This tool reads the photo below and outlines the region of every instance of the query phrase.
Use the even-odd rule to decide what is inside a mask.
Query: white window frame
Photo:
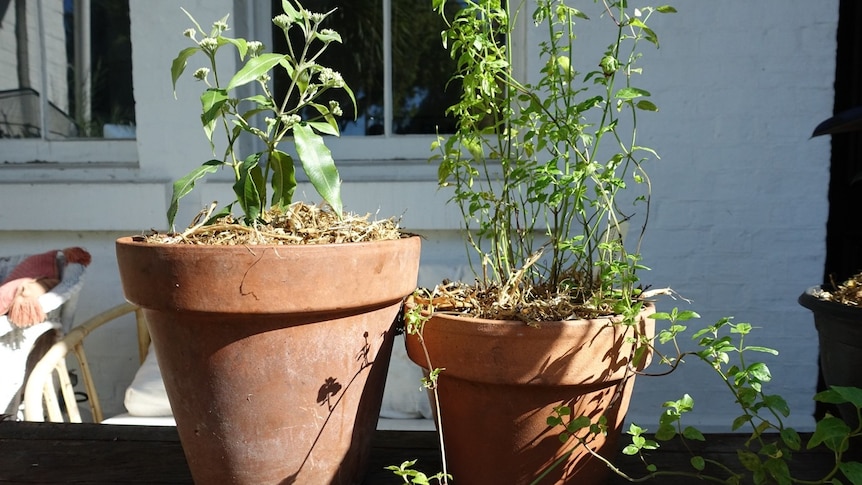
[[[0,164],[43,168],[69,164],[93,166],[98,165],[123,166],[136,166],[138,162],[137,144],[135,139],[80,138],[52,139],[47,135],[45,115],[49,103],[48,84],[46,49],[46,30],[44,26],[44,0],[35,0],[35,8],[27,14],[35,14],[38,27],[38,59],[41,75],[39,80],[40,104],[41,129],[39,138],[0,139]],[[78,40],[75,48],[87,53],[80,58],[76,51],[76,63],[78,68],[89,72],[89,50],[90,34],[89,15],[75,15]],[[74,0],[76,13],[89,11],[90,0]],[[78,80],[85,89],[88,82],[85,77]]]

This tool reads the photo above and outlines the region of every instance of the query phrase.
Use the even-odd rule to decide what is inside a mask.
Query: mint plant
[[[274,208],[280,210],[291,204],[296,186],[294,158],[278,146],[291,135],[301,165],[310,182],[339,218],[342,214],[339,174],[323,136],[339,136],[338,118],[344,113],[336,100],[326,100],[329,90],[344,90],[355,104],[355,97],[338,72],[315,62],[331,44],[343,41],[338,33],[322,26],[331,12],[315,14],[290,0],[282,0],[283,13],[272,19],[288,40],[288,53],[264,53],[264,46],[258,41],[229,37],[228,16],[214,22],[208,32],[185,10],[194,27],[184,32],[194,45],[180,51],[170,67],[175,94],[177,81],[184,72],[190,59],[199,54],[205,58],[207,65],[196,69],[192,76],[207,86],[201,97],[203,131],[216,153],[217,130],[223,131],[225,146],[219,158],[207,161],[174,184],[172,200],[167,215],[169,224],[172,228],[180,199],[192,191],[197,180],[224,167],[232,171],[235,181],[233,188],[247,226],[267,217],[267,209]],[[233,49],[241,60],[236,72],[219,71],[216,55],[224,48]],[[270,87],[271,74],[275,69],[284,70],[289,81],[284,99],[277,98]],[[238,140],[244,135],[262,141],[263,150],[248,155],[238,154]],[[237,89],[248,84],[255,84],[261,93],[243,98],[238,98]],[[292,42],[291,33],[300,34],[302,42]],[[219,215],[230,213],[233,204],[229,204]],[[271,188],[271,200],[268,196],[268,183]]]
[[[697,350],[681,351],[679,339],[688,329],[687,321],[700,317],[696,312],[675,310],[668,313],[656,313],[652,318],[669,322],[667,328],[659,332],[655,339],[662,344],[670,344],[676,353],[668,356],[653,348],[660,363],[670,366],[671,372],[687,358],[707,364],[731,393],[741,412],[730,424],[733,432],[749,428],[751,434],[743,449],[737,450],[738,467],[712,460],[693,452],[690,458],[690,468],[685,470],[664,470],[651,463],[644,451],[661,450],[661,444],[677,439],[687,442],[706,440],[704,434],[695,427],[684,425],[684,416],[694,410],[695,399],[689,394],[664,403],[657,430],[650,438],[645,429],[632,423],[628,431],[632,442],[622,450],[627,455],[639,455],[645,465],[645,474],[636,479],[597,454],[592,454],[602,460],[617,473],[633,481],[673,475],[686,475],[710,482],[732,484],[749,483],[760,484],[773,483],[840,484],[842,475],[854,485],[862,484],[862,463],[848,457],[850,441],[862,436],[862,424],[852,428],[840,418],[829,415],[818,421],[810,438],[806,443],[797,431],[784,423],[791,413],[788,403],[779,395],[768,392],[767,384],[772,381],[772,375],[766,363],[750,358],[752,354],[779,354],[774,348],[748,344],[748,338],[755,327],[748,323],[735,323],[727,317],[694,332],[690,338],[697,343]],[[559,436],[562,441],[589,448],[589,435],[601,432],[601,420],[595,423],[584,417],[569,419],[570,409],[561,406],[548,420],[549,426],[562,428]],[[800,480],[794,477],[789,466],[794,454],[824,447],[832,453],[835,466],[818,480]],[[862,389],[846,387],[833,387],[815,395],[814,400],[835,404],[851,403],[857,410],[857,416],[862,416]]]

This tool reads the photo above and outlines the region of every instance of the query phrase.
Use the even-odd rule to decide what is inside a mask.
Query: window
[[[445,109],[457,100],[459,86],[447,84],[454,70],[454,62],[442,45],[440,34],[445,25],[429,3],[412,0],[353,0],[349,2],[329,0],[303,1],[305,8],[318,12],[325,12],[338,8],[327,20],[327,27],[340,32],[344,43],[330,48],[319,62],[338,70],[355,93],[358,104],[355,122],[352,105],[346,97],[339,102],[345,111],[341,139],[328,142],[336,156],[342,159],[428,159],[431,139],[438,130],[443,133],[453,131],[453,120],[445,116]],[[286,42],[280,28],[271,26],[273,51],[286,52]],[[281,0],[272,0],[269,18],[281,13]],[[284,91],[285,80],[276,77],[275,92]],[[458,2],[451,2],[455,9]]]
[[[0,118],[0,139],[40,139],[44,141],[90,138],[134,138],[134,101],[132,95],[131,51],[128,1],[108,0],[0,0]]]

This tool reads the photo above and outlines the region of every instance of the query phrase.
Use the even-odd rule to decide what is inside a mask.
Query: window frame
[[[47,96],[40,95],[40,136],[32,138],[0,138],[0,164],[31,167],[35,166],[78,165],[134,166],[138,164],[137,142],[135,138],[87,138],[83,137],[61,138],[51,138],[44,128],[46,124],[45,114],[50,102]],[[79,69],[89,67],[89,44],[90,20],[88,15],[80,15],[80,12],[89,12],[91,4],[89,0],[74,0],[74,5],[76,24],[76,63]],[[40,93],[49,92],[48,85],[46,46],[47,32],[44,24],[45,0],[37,0],[32,10],[28,1],[28,14],[36,14],[35,22],[38,35],[38,57],[40,76],[36,84]],[[88,81],[84,78],[76,78],[75,82],[80,82],[85,88]],[[79,52],[86,52],[80,62],[77,61]],[[80,39],[84,39],[86,46],[81,45]]]

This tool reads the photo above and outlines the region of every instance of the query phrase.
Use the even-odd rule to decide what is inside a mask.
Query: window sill
[[[138,159],[137,146],[137,141],[133,139],[114,140],[108,139],[93,139],[63,140],[59,141],[36,139],[0,139],[0,147],[2,151],[0,158],[0,164],[20,166],[30,168],[41,165],[49,166],[55,169],[57,165],[76,164],[118,164],[122,165],[137,164]]]

